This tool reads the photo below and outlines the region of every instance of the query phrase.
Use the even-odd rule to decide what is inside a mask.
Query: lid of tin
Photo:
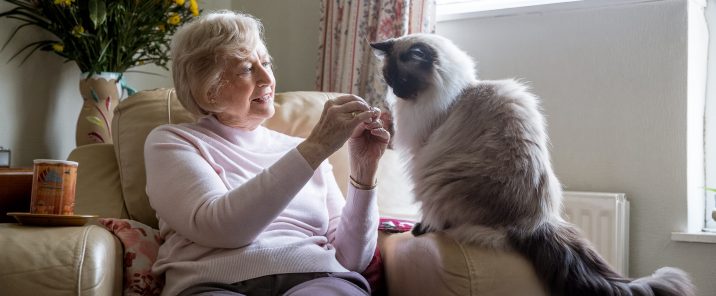
[[[72,161],[59,160],[49,159],[37,159],[33,160],[34,165],[35,164],[41,164],[39,163],[46,164],[60,164],[74,166],[78,166],[78,162]]]

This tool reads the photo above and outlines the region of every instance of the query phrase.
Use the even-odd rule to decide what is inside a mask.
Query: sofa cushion
[[[123,218],[127,218],[128,214],[124,204],[118,167],[113,144],[99,143],[79,146],[72,151],[68,157],[68,160],[75,161],[79,163],[77,174],[75,213],[80,214],[94,214],[102,217]]]
[[[156,89],[138,93],[123,100],[116,108],[112,124],[112,134],[116,157],[118,163],[125,205],[130,218],[155,228],[159,228],[155,212],[150,205],[145,191],[146,183],[146,178],[144,162],[144,141],[151,130],[160,125],[168,123],[182,123],[195,121],[195,117],[183,108],[177,99],[173,89]]]
[[[343,94],[337,93],[318,92],[302,91],[278,93],[275,96],[275,106],[276,112],[273,117],[264,122],[264,126],[268,128],[285,134],[304,138],[308,137],[311,131],[320,118],[322,113],[324,104],[327,100],[335,98]],[[333,172],[340,188],[345,195],[347,192],[349,168],[348,159],[348,149],[346,144],[329,158],[329,162],[333,167]]]

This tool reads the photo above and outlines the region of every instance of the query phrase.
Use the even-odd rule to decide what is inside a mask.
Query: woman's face
[[[228,66],[222,74],[222,84],[216,98],[216,103],[224,107],[224,111],[215,115],[219,121],[229,126],[252,130],[259,126],[264,120],[274,116],[274,102],[275,80],[273,74],[270,58],[266,52],[255,51],[246,59],[241,60],[237,59],[230,60]]]

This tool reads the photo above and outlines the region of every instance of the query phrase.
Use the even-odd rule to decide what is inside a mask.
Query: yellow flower
[[[81,35],[85,32],[84,28],[80,25],[76,25],[72,30],[72,35],[74,35],[76,37],[81,37]]]
[[[193,16],[198,16],[199,14],[199,10],[198,5],[196,0],[190,0],[190,10]]]
[[[70,6],[74,0],[54,0],[54,4],[56,5],[65,6]]]
[[[61,43],[55,43],[53,44],[52,45],[52,49],[56,52],[60,53],[63,52],[64,48],[64,45]]]
[[[183,6],[185,4],[185,0],[174,0],[174,3],[178,5],[179,6]]]
[[[179,24],[181,20],[181,16],[175,13],[170,13],[169,17],[168,18],[167,23],[171,25],[177,25]]]

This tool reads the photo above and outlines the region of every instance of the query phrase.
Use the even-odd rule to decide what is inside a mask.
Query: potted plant
[[[714,200],[716,205],[716,188],[708,187],[704,187],[705,190],[715,193],[714,196]],[[715,222],[716,220],[716,208],[715,208],[713,209],[712,210],[712,214],[711,212],[712,218]]]
[[[122,97],[133,92],[123,82],[122,75],[129,69],[135,66],[147,64],[154,64],[166,69],[169,58],[169,47],[171,36],[180,25],[197,16],[200,12],[196,0],[56,0],[4,0],[16,6],[10,10],[0,13],[0,17],[21,21],[5,43],[3,49],[24,27],[38,27],[52,34],[52,39],[34,41],[21,48],[10,60],[23,56],[22,63],[38,50],[52,53],[76,64],[82,72],[80,79],[80,92],[84,101],[77,124],[76,141],[78,146],[91,143],[111,143],[111,131],[110,127],[114,108]]]

